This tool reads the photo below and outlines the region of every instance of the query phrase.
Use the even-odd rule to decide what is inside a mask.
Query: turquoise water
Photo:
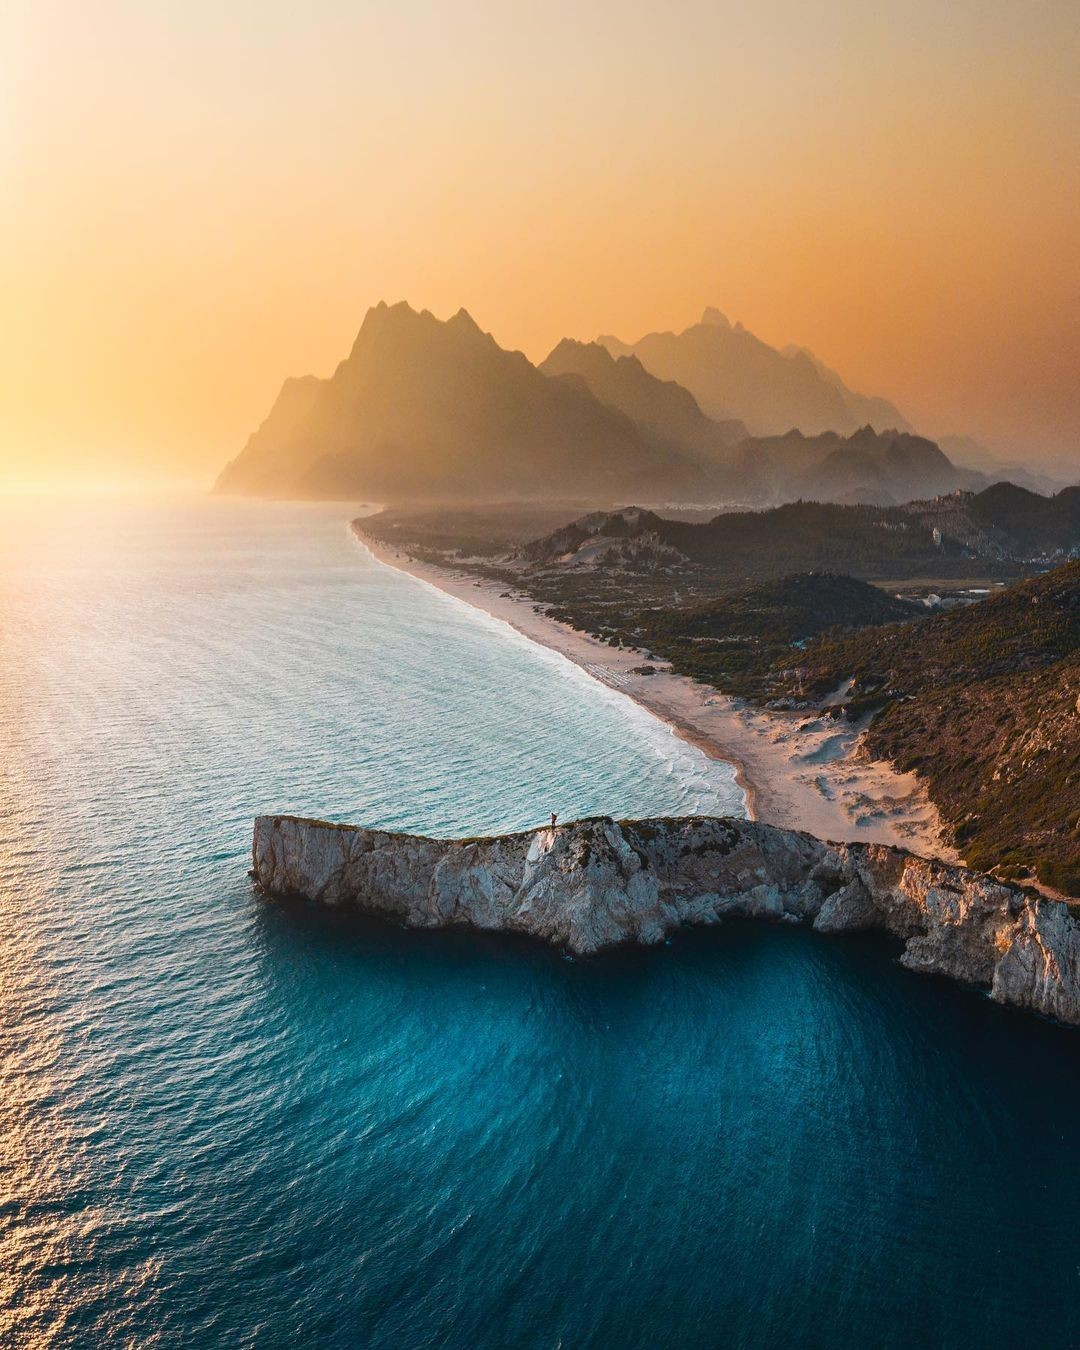
[[[575,964],[529,944],[457,934],[416,934],[257,900],[245,875],[252,815],[282,808],[438,833],[518,828],[560,815],[741,809],[729,769],[708,762],[627,701],[474,611],[376,564],[349,540],[342,507],[9,503],[0,516],[0,1178],[0,1344],[33,1345],[367,1346],[1066,1345],[1080,1342],[1080,1094],[1077,1034],[996,1007],[972,992],[906,974],[889,943],[735,924],[654,950]]]

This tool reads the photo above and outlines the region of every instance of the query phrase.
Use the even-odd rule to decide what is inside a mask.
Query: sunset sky
[[[1074,0],[908,0],[904,4],[618,0],[333,2],[207,0],[10,0],[0,11],[0,297],[0,485],[207,484],[264,415],[287,373],[330,373],[372,303],[402,299],[446,317],[463,305],[501,342],[540,360],[560,337],[683,328],[711,303],[770,342],[806,344],[860,390],[891,397],[925,433],[967,432],[1010,454],[1080,465],[1080,5]]]

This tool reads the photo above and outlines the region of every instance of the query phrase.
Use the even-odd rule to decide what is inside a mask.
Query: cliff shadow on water
[[[729,1344],[904,1344],[1013,1345],[1033,1318],[1055,1345],[1080,1332],[1071,1213],[1080,1199],[1080,1077],[1080,1043],[1069,1029],[1003,1007],[953,981],[915,978],[895,960],[903,944],[874,931],[829,940],[798,925],[737,920],[675,934],[669,946],[621,946],[584,961],[518,935],[450,929],[412,931],[372,917],[295,900],[259,904],[260,985],[288,1022],[285,1034],[307,1067],[289,1118],[293,1131],[312,1113],[329,1113],[351,1174],[305,1241],[331,1252],[346,1227],[383,1253],[365,1272],[357,1325],[378,1343],[453,1318],[457,1344],[545,1343],[559,1335],[572,1344],[714,1344],[718,1326]],[[380,1225],[410,1233],[406,1271]],[[1039,1264],[1017,1259],[1024,1249],[1041,1252]]]
[[[443,987],[502,984],[511,989],[537,982],[571,1000],[585,994],[599,1007],[652,997],[668,983],[684,986],[680,998],[700,982],[723,990],[725,1003],[747,993],[762,971],[810,971],[810,989],[784,993],[787,1002],[840,995],[850,1014],[859,1017],[867,1034],[902,1014],[908,1022],[913,1000],[921,1016],[912,1031],[938,1037],[944,1024],[954,1039],[963,1040],[966,1032],[952,1020],[963,1015],[973,1037],[993,1035],[1066,1053],[1080,1065],[1080,1045],[1072,1028],[1053,1018],[1029,1013],[993,1001],[986,991],[934,974],[916,980],[901,964],[905,941],[886,932],[861,930],[826,941],[806,926],[734,916],[712,925],[677,928],[659,945],[622,944],[582,958],[519,932],[466,930],[459,927],[412,929],[395,918],[348,907],[331,907],[295,896],[267,896],[256,885],[252,900],[252,920],[265,978],[287,994],[291,968],[335,986],[374,977],[402,982],[403,991],[422,978]],[[738,1005],[727,1009],[734,1020],[744,1016]]]
[[[966,869],[874,844],[831,844],[800,833],[737,818],[691,817],[631,821],[593,818],[519,834],[460,840],[440,840],[283,816],[258,817],[253,836],[253,874],[262,891],[390,917],[413,929],[456,928],[527,935],[581,957],[627,944],[656,945],[679,928],[747,918],[808,925],[821,935],[880,930],[904,941],[901,964],[918,973],[944,976],[988,990],[996,1001],[1080,1023],[1080,927],[1066,906]]]

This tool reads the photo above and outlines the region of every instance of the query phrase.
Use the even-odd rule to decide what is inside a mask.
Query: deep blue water
[[[470,610],[374,563],[348,540],[344,508],[209,504],[10,504],[0,516],[0,1343],[19,1345],[380,1346],[1054,1346],[1080,1343],[1080,1039],[1073,1033],[900,969],[890,943],[743,924],[682,936],[670,947],[573,964],[530,944],[459,934],[418,934],[257,900],[246,877],[251,817],[261,809],[290,809],[440,833],[520,827],[559,814],[741,809],[729,770],[709,763],[619,696]]]

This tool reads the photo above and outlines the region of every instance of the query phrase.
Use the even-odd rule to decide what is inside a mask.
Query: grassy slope
[[[868,732],[871,752],[922,774],[968,861],[980,869],[998,865],[1010,873],[1031,865],[1042,881],[1076,896],[1080,889],[1080,561],[1004,591],[974,607],[923,620],[917,626],[893,625],[815,641],[804,651],[799,671],[789,678],[790,692],[815,696],[854,676],[853,698],[882,705]]]
[[[640,616],[641,634],[650,648],[670,661],[678,672],[712,683],[728,692],[759,695],[775,672],[794,665],[800,658],[798,645],[822,633],[910,619],[919,611],[864,582],[832,573],[811,573],[788,576],[686,608],[654,612]]]

